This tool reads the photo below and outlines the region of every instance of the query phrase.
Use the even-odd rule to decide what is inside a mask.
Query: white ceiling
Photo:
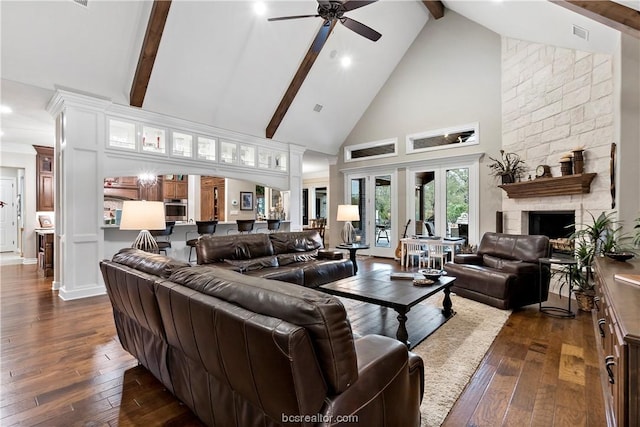
[[[267,23],[267,17],[316,13],[316,0],[268,1],[266,17],[253,14],[253,1],[195,1],[173,0],[143,107],[145,109],[248,134],[264,137],[267,125],[321,24],[320,17]],[[57,87],[112,99],[114,103],[128,105],[129,93],[151,7],[150,1],[116,1],[90,0],[87,9],[69,0],[45,1],[15,1],[1,0],[1,103],[10,105],[15,113],[1,116],[2,143],[53,144],[53,121],[43,109]],[[322,159],[324,154],[334,155],[430,17],[426,9],[419,0],[381,0],[346,14],[383,34],[376,44],[338,25],[327,42],[276,133],[273,139],[303,145],[313,150],[308,159]],[[506,36],[590,51],[614,52],[618,32],[546,1],[445,1],[447,8]],[[571,34],[572,23],[589,29],[589,41],[580,40]],[[347,70],[340,66],[341,55],[351,55],[353,64]],[[635,7],[640,0],[624,0],[626,4]],[[320,114],[312,110],[317,103],[323,106]]]

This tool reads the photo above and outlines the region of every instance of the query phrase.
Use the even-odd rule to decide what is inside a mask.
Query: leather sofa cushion
[[[277,255],[278,262],[280,266],[284,266],[300,262],[306,262],[315,260],[317,256],[317,251],[310,251],[312,252],[296,253],[286,253]]]
[[[269,235],[262,233],[247,235],[240,235],[218,236],[212,235],[202,236],[197,242],[196,248],[198,264],[209,264],[219,262],[226,260],[243,260],[274,255],[273,248],[269,239]]]
[[[503,300],[508,298],[510,289],[517,280],[517,276],[512,273],[474,265],[453,264],[449,263],[444,266],[448,274],[456,277],[454,284],[456,287],[470,290],[499,299]]]
[[[111,260],[143,272],[164,278],[168,278],[175,269],[189,266],[187,262],[180,261],[157,254],[153,254],[133,248],[123,248]]]
[[[237,271],[242,273],[255,270],[259,270],[264,268],[275,267],[279,267],[278,259],[274,256],[267,256],[254,259],[242,260],[225,260],[225,264],[226,263],[232,266],[231,270]]]
[[[293,232],[272,233],[268,235],[271,240],[275,254],[280,254],[300,252],[308,252],[324,248],[323,247],[322,238],[317,230],[307,230],[309,231]]]
[[[279,280],[285,282],[296,284],[301,286],[305,284],[305,278],[303,270],[297,265],[294,264],[290,266],[283,266],[272,269],[263,269],[250,271],[244,274],[247,274],[256,277],[261,277],[266,279]]]
[[[248,276],[211,266],[195,266],[177,270],[170,276],[170,280],[200,292],[229,302],[254,312],[282,319],[292,324],[305,327],[308,331],[330,390],[334,393],[339,393],[345,390],[358,378],[357,362],[351,328],[343,305],[337,298],[308,288],[289,283]]]

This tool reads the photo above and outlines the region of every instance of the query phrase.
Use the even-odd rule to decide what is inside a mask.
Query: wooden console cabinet
[[[54,249],[54,233],[51,231],[36,231],[38,274],[43,277],[53,276],[54,262],[53,263],[54,257],[53,253]]]
[[[640,275],[640,259],[626,262],[618,262],[605,257],[596,259],[595,267],[597,298],[594,314],[594,328],[601,345],[599,350],[601,369],[603,379],[607,420],[609,426],[640,426],[640,315],[640,286],[615,279],[614,274],[627,274]]]

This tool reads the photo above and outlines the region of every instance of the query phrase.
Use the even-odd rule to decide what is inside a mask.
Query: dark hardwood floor
[[[0,337],[1,343],[0,426],[45,426],[202,426],[200,422],[147,371],[122,349],[117,339],[107,296],[65,302],[59,299],[56,291],[51,291],[51,279],[38,278],[34,265],[0,266]],[[595,343],[590,314],[580,312],[575,320],[558,319],[540,314],[534,305],[513,313],[445,422],[445,426],[606,426]],[[401,269],[394,261],[376,258],[359,258],[360,271],[379,269]]]

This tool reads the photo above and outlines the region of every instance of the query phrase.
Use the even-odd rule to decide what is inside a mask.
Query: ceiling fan
[[[318,5],[317,14],[311,15],[303,15],[269,18],[268,21],[275,21],[304,18],[313,17],[320,17],[325,21],[324,25],[329,26],[334,21],[338,21],[346,27],[364,37],[375,42],[381,37],[381,34],[360,22],[344,16],[344,13],[348,12],[375,2],[378,0],[348,0],[344,2],[337,0],[318,0]]]

